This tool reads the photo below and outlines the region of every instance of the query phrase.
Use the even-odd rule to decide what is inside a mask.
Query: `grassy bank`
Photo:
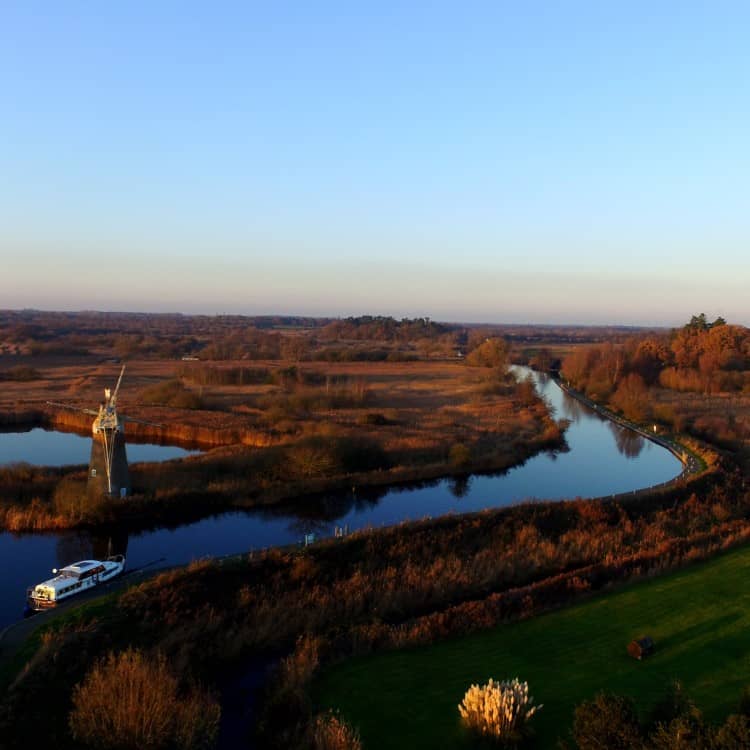
[[[710,720],[719,720],[733,710],[742,688],[750,682],[750,594],[746,585],[750,571],[750,548],[746,547],[665,577],[638,584],[561,611],[427,647],[352,660],[326,672],[314,687],[319,706],[340,708],[345,718],[360,728],[365,748],[462,748],[471,746],[460,726],[456,706],[471,683],[517,676],[529,682],[537,701],[545,705],[534,721],[540,748],[553,748],[557,738],[566,734],[571,724],[574,706],[602,689],[630,695],[644,712],[662,695],[665,685],[672,679],[682,680],[688,693],[702,706]],[[653,637],[658,647],[654,657],[642,663],[632,660],[624,650],[629,641],[646,633]]]
[[[72,687],[84,677],[93,662],[107,653],[132,647],[166,654],[177,676],[188,685],[194,679],[215,690],[227,674],[258,655],[290,653],[288,665],[263,702],[257,729],[263,733],[262,747],[290,748],[303,740],[310,718],[306,684],[318,665],[356,654],[435,642],[560,607],[627,580],[672,570],[750,540],[750,498],[729,482],[705,488],[700,498],[676,487],[672,496],[607,503],[588,501],[529,504],[465,516],[445,517],[332,539],[302,551],[276,550],[214,562],[201,562],[160,574],[120,594],[108,609],[81,617],[45,640],[10,689],[0,697],[0,737],[5,732],[11,746],[22,746],[29,725],[34,725],[40,740],[54,738],[55,747],[67,747],[66,730]]]

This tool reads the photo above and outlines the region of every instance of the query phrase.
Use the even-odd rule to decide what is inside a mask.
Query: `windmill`
[[[161,425],[118,415],[117,410],[117,397],[125,370],[124,364],[113,393],[109,388],[104,388],[105,400],[99,407],[98,411],[55,402],[46,402],[50,405],[80,412],[94,416],[92,426],[93,440],[89,467],[87,493],[90,497],[112,496],[125,497],[131,490],[129,473],[125,448],[124,425],[126,421],[155,426]]]

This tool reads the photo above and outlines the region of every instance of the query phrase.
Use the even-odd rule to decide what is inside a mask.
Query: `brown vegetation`
[[[585,701],[575,708],[571,744],[579,750],[681,750],[739,750],[750,746],[750,715],[744,702],[745,694],[740,701],[740,712],[729,715],[721,726],[715,727],[706,722],[701,711],[684,693],[680,682],[671,685],[647,722],[640,721],[634,702],[629,697],[601,692],[591,700]],[[571,747],[565,742],[560,742],[561,750]]]
[[[527,505],[462,517],[451,517],[332,540],[299,554],[274,551],[222,563],[204,562],[165,574],[124,592],[106,620],[70,637],[81,645],[78,653],[66,643],[26,672],[0,706],[0,730],[13,734],[31,721],[37,705],[48,703],[44,674],[64,675],[80,680],[80,653],[88,659],[116,648],[147,644],[165,654],[179,675],[214,682],[227,666],[254,654],[293,648],[267,698],[260,728],[267,746],[289,747],[309,734],[311,714],[305,686],[320,663],[373,649],[418,644],[528,616],[625,580],[668,570],[750,538],[750,497],[741,489],[741,482],[715,471],[688,489],[621,503],[586,501]]]
[[[89,671],[83,681],[74,688],[69,723],[73,738],[86,746],[106,750],[129,750],[133,748],[197,750],[213,746],[218,732],[220,707],[214,699],[195,688],[181,695],[177,679],[171,673],[162,654],[150,657],[137,650],[128,649],[118,654],[110,653]]]
[[[332,712],[328,712],[315,718],[312,731],[312,749],[317,750],[361,750],[362,746],[358,733],[344,720],[338,715]]]
[[[640,422],[655,421],[668,425],[676,431],[689,433],[740,453],[743,460],[749,460],[750,434],[750,330],[741,326],[731,325],[720,319],[710,323],[702,315],[694,317],[687,325],[668,334],[632,337],[616,344],[611,342],[578,348],[563,360],[561,375],[593,399],[607,402],[630,418]]]
[[[256,654],[288,652],[267,691],[257,729],[267,747],[356,747],[356,735],[330,717],[315,721],[306,686],[321,664],[374,649],[404,647],[492,626],[558,606],[623,581],[668,570],[750,539],[750,499],[741,475],[715,456],[708,471],[688,486],[678,485],[616,502],[579,501],[534,504],[356,534],[295,553],[276,550],[221,562],[204,562],[163,574],[124,592],[108,610],[52,635],[0,701],[0,735],[19,746],[33,725],[39,741],[62,748],[74,746],[67,723],[73,684],[86,685],[88,665],[98,658],[99,669],[130,648],[165,654],[179,699],[184,701],[194,680],[216,684],[229,666]],[[175,423],[179,429],[216,429],[218,445],[232,430],[264,447],[250,451],[236,445],[181,462],[133,468],[141,496],[96,510],[97,518],[120,518],[148,507],[205,509],[264,502],[345,483],[378,483],[509,465],[538,447],[560,441],[560,432],[528,383],[515,383],[502,375],[507,348],[488,331],[467,331],[464,342],[469,367],[458,361],[380,362],[332,361],[331,351],[349,351],[354,361],[377,350],[404,356],[434,357],[460,332],[437,330],[427,321],[394,327],[387,319],[358,319],[328,330],[222,329],[215,342],[195,343],[192,350],[244,357],[249,349],[284,352],[285,361],[190,363],[135,361],[121,401],[145,419]],[[739,359],[726,351],[745,352],[743,333],[724,338],[699,318],[689,333],[608,342],[572,355],[563,371],[577,386],[640,419],[667,413],[672,392],[661,379],[703,377],[697,399],[729,397],[715,391],[716,383],[737,382]],[[18,466],[0,476],[6,523],[54,522],[86,515],[75,502],[76,475]],[[5,412],[39,409],[42,399],[70,397],[73,386],[82,404],[111,381],[113,366],[41,367],[28,402],[19,383],[4,384]],[[173,379],[210,405],[211,411],[142,404],[138,395]],[[709,341],[720,340],[718,359],[706,356]],[[555,358],[541,347],[534,354],[541,363]],[[700,433],[699,417],[691,415],[690,429]],[[409,339],[413,328],[425,339]],[[709,410],[706,420],[722,416]]]
[[[129,439],[221,447],[183,461],[132,466],[134,496],[125,502],[115,501],[93,507],[74,502],[70,488],[83,478],[81,469],[67,469],[67,491],[54,492],[61,475],[33,469],[22,484],[0,471],[0,526],[13,530],[56,528],[129,519],[156,519],[263,504],[325,490],[432,478],[458,472],[499,470],[520,462],[541,448],[561,445],[562,431],[528,383],[517,384],[495,361],[495,367],[471,368],[460,362],[358,363],[335,364],[266,362],[249,368],[241,363],[226,363],[137,361],[129,363],[118,403],[124,413],[162,426],[126,423]],[[94,367],[72,366],[39,369],[42,377],[31,385],[13,382],[3,389],[0,413],[6,424],[43,423],[90,434],[90,415],[45,405],[48,398],[90,408],[98,402],[102,388],[111,386],[118,365],[105,364]]]

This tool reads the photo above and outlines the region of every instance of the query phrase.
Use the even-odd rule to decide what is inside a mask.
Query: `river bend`
[[[463,513],[535,499],[555,500],[577,497],[599,497],[640,489],[667,481],[679,474],[683,466],[668,450],[605,418],[562,391],[551,379],[534,373],[538,389],[553,407],[556,418],[571,420],[566,434],[567,450],[540,453],[518,466],[502,473],[441,480],[412,487],[366,489],[334,494],[294,506],[245,512],[231,512],[174,528],[164,528],[112,538],[113,551],[126,553],[129,567],[137,567],[163,557],[162,565],[183,564],[200,557],[224,555],[272,546],[301,542],[306,534],[333,535],[335,527],[346,527],[349,531],[369,526],[377,527],[454,512]],[[109,540],[87,531],[68,531],[49,534],[20,534],[0,533],[0,629],[19,618],[23,610],[26,587],[49,577],[50,570],[82,558],[106,556]],[[49,464],[57,462],[54,456],[48,457]]]

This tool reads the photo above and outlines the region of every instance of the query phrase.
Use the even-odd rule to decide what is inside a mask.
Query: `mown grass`
[[[557,612],[428,647],[375,655],[346,662],[324,673],[313,687],[317,706],[339,708],[346,719],[360,729],[364,748],[466,748],[472,745],[459,724],[457,706],[469,684],[517,676],[529,682],[533,696],[545,707],[534,719],[538,748],[555,748],[557,738],[568,735],[575,705],[603,689],[632,696],[644,715],[662,694],[669,680],[679,679],[710,721],[719,721],[735,709],[742,689],[750,681],[750,547],[746,547],[677,573],[634,585]],[[635,637],[647,634],[654,638],[658,649],[651,659],[638,663],[626,654],[626,644]]]

